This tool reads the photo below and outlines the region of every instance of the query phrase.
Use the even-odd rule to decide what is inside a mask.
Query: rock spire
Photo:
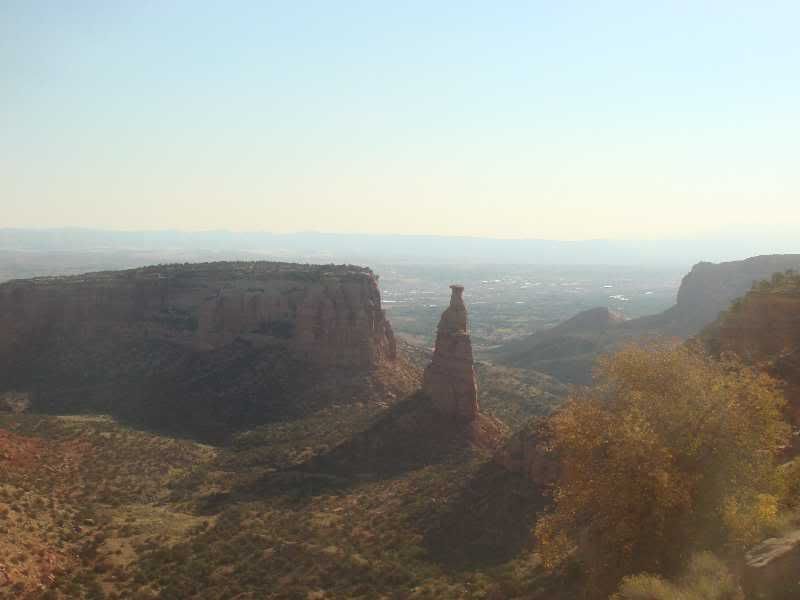
[[[467,312],[463,299],[463,285],[450,285],[452,292],[449,307],[444,311],[438,324],[435,348],[431,364],[424,370],[423,389],[431,398],[436,409],[444,415],[460,420],[471,421],[479,413],[478,390],[473,363],[473,355],[468,326]]]

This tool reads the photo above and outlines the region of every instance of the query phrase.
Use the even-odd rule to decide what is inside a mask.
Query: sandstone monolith
[[[444,311],[438,324],[436,342],[432,362],[425,370],[423,382],[423,389],[430,397],[435,408],[444,415],[459,420],[472,421],[479,412],[478,391],[474,368],[472,347],[469,333],[467,313],[463,298],[463,285],[450,285],[452,291],[449,307]]]

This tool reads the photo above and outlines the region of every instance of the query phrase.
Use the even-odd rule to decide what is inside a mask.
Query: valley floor
[[[542,497],[521,479],[496,467],[486,452],[467,446],[429,446],[411,462],[380,472],[339,472],[315,467],[314,458],[330,452],[383,413],[382,406],[331,408],[295,421],[276,423],[239,435],[230,446],[217,448],[155,433],[132,429],[104,416],[0,415],[0,598],[221,598],[553,598],[552,588],[530,548],[530,528]]]

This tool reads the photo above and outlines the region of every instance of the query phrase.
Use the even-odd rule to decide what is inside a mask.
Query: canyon
[[[560,462],[551,447],[547,415],[570,393],[565,385],[534,370],[475,361],[464,287],[452,284],[449,303],[439,317],[434,348],[413,347],[395,335],[383,309],[377,275],[363,267],[258,262],[163,265],[125,271],[7,282],[0,288],[0,461],[6,469],[0,509],[9,509],[9,535],[39,549],[43,560],[18,563],[4,573],[24,590],[52,584],[69,594],[90,579],[111,594],[147,594],[150,581],[165,595],[224,594],[235,584],[243,590],[265,590],[281,579],[283,588],[310,592],[327,587],[352,597],[414,584],[426,588],[430,597],[455,597],[474,583],[476,597],[499,597],[523,580],[536,598],[570,598],[577,592],[562,580],[552,581],[533,557],[530,532],[559,478]],[[783,380],[793,409],[797,379],[798,295],[791,278],[752,289],[698,337],[712,353],[734,352]],[[680,339],[701,321],[677,317],[678,309],[635,322],[604,307],[582,313],[549,331],[539,359],[557,358],[574,344],[579,360],[591,361],[598,348],[581,343],[600,340],[604,349],[640,333],[670,332]],[[677,303],[686,314],[715,305],[764,264],[724,269],[704,286],[699,275],[687,275]],[[30,483],[27,473],[55,471]],[[37,513],[54,496],[56,508]],[[26,532],[25,524],[33,519],[41,528]],[[503,564],[505,574],[481,569]],[[51,544],[55,530],[63,546]],[[125,562],[114,552],[124,547]]]
[[[789,269],[800,269],[800,254],[758,256],[742,260],[716,264],[705,262],[697,263],[682,280],[678,291],[675,305],[661,313],[627,320],[615,312],[603,307],[587,310],[556,326],[504,344],[489,352],[489,358],[503,365],[536,370],[552,375],[565,383],[590,384],[592,364],[600,354],[611,351],[625,342],[661,337],[683,340],[697,334],[710,323],[736,299],[744,295],[755,282]]]

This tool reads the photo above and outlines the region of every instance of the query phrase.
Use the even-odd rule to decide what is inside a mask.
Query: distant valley
[[[601,353],[611,351],[622,343],[641,339],[662,337],[683,339],[696,334],[709,324],[736,299],[745,294],[754,283],[770,277],[773,273],[800,269],[800,255],[757,256],[746,260],[719,264],[699,263],[683,279],[678,291],[675,305],[660,313],[626,320],[622,314],[603,308],[595,308],[579,314],[554,327],[505,344],[494,350],[491,355],[497,362],[511,366],[529,368],[548,373],[565,382],[587,384],[591,381],[591,367]]]

